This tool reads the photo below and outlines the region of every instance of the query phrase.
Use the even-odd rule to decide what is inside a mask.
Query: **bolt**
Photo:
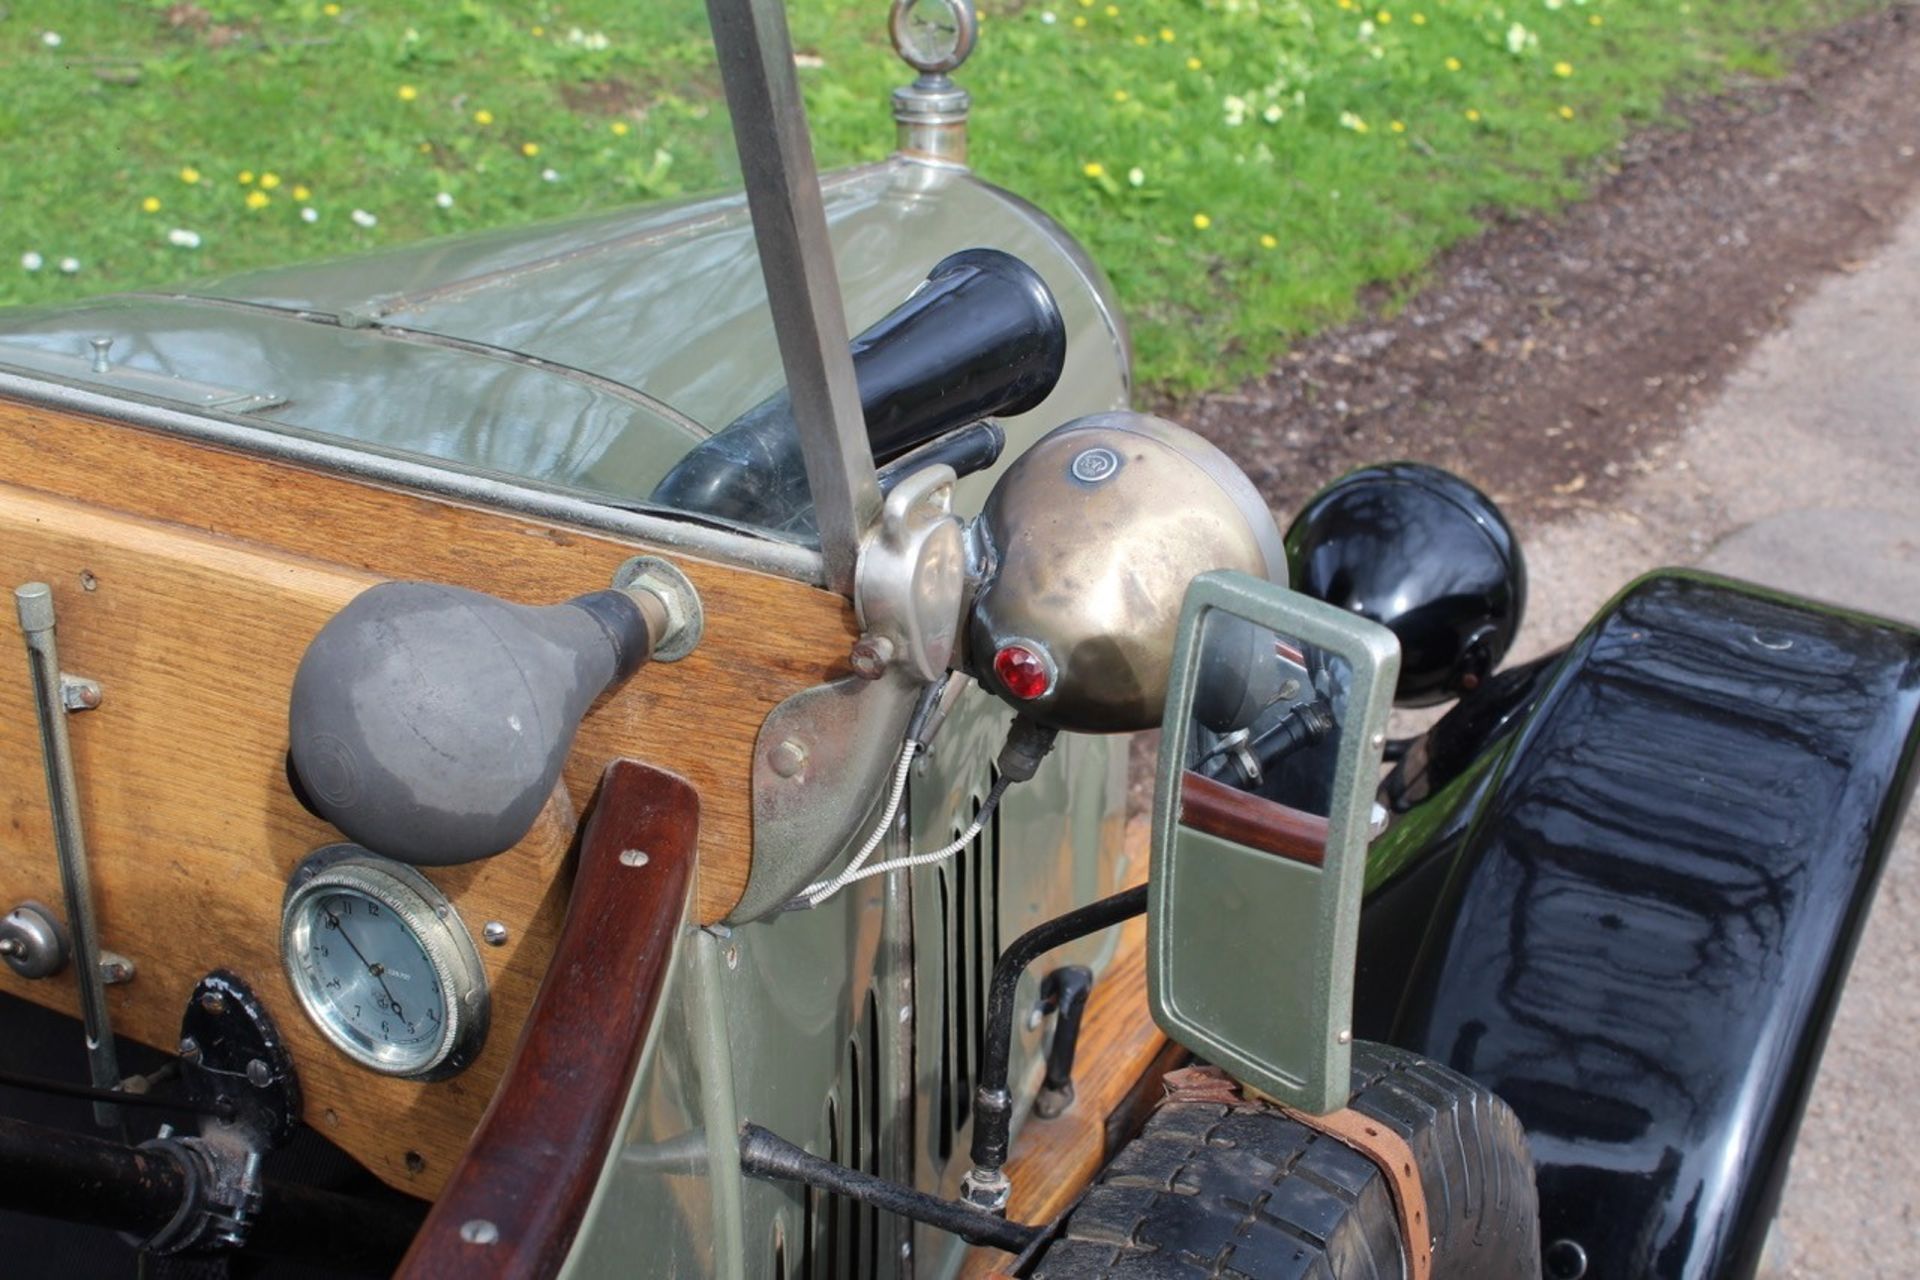
[[[649,861],[649,856],[645,851],[635,848],[630,848],[622,851],[619,856],[619,861],[625,866],[637,868],[647,865]]]
[[[497,1226],[489,1220],[476,1218],[466,1221],[459,1230],[463,1241],[470,1244],[484,1246],[491,1245],[498,1242],[499,1234]]]
[[[110,371],[110,351],[114,341],[112,337],[103,335],[90,338],[89,342],[92,352],[90,369],[95,374],[104,374]]]
[[[272,1082],[273,1074],[269,1065],[263,1059],[255,1058],[249,1061],[246,1068],[247,1079],[254,1087],[264,1089]]]
[[[509,931],[506,925],[502,922],[496,920],[486,922],[483,927],[483,940],[489,945],[498,947],[504,945],[509,940]]]
[[[0,956],[14,956],[24,954],[25,944],[17,938],[13,937],[0,938]]]
[[[200,999],[200,1006],[204,1012],[217,1016],[226,1014],[227,1006],[224,997],[218,992],[209,991],[203,994]]]
[[[850,656],[851,667],[855,675],[867,680],[878,680],[884,673],[893,656],[893,643],[887,636],[865,634],[853,646]]]
[[[768,754],[768,762],[775,774],[783,778],[793,778],[805,768],[808,756],[805,746],[797,740],[787,739],[774,746]]]

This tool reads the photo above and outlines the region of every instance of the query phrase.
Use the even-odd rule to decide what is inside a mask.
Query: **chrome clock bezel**
[[[490,994],[486,973],[471,935],[450,900],[419,872],[353,844],[343,843],[317,848],[296,867],[283,896],[281,950],[285,974],[306,1015],[327,1042],[360,1065],[380,1074],[421,1081],[445,1080],[470,1065],[484,1044],[490,1019]],[[446,999],[443,1033],[425,1058],[397,1056],[364,1046],[346,1026],[332,1001],[314,990],[301,957],[312,934],[312,918],[306,907],[323,894],[344,890],[378,902],[398,919],[433,969]]]

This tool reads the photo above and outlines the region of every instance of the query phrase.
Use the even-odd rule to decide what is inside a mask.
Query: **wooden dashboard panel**
[[[492,1094],[553,949],[568,888],[566,859],[577,819],[608,760],[628,756],[680,773],[698,788],[703,810],[695,910],[701,921],[719,920],[739,899],[751,862],[751,746],[767,711],[799,690],[843,674],[855,628],[844,600],[801,584],[665,552],[701,590],[708,626],[701,649],[678,665],[649,667],[590,713],[557,791],[523,845],[486,862],[425,872],[451,898],[471,931],[494,919],[509,927],[507,946],[479,948],[493,986],[494,1022],[485,1051],[460,1077],[422,1085],[371,1074],[328,1047],[297,1007],[278,960],[278,921],[285,876],[310,849],[341,837],[294,802],[283,777],[288,687],[305,644],[330,614],[368,584],[396,576],[454,583],[539,605],[604,586],[625,557],[655,549],[30,406],[0,402],[0,587],[40,580],[53,585],[63,668],[104,685],[102,706],[70,717],[103,945],[135,960],[135,981],[108,989],[115,1031],[171,1049],[189,989],[210,968],[230,966],[252,982],[294,1048],[309,1122],[392,1184],[424,1196],[436,1194]],[[24,648],[10,602],[0,620],[0,911],[27,897],[61,903]],[[72,974],[28,983],[0,965],[0,990],[77,1013]]]

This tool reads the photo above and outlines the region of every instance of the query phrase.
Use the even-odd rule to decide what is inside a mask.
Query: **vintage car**
[[[1685,571],[1631,583],[1567,649],[1503,671],[1527,593],[1523,555],[1495,506],[1460,478],[1399,462],[1336,479],[1282,528],[1228,458],[1179,426],[1132,411],[1126,323],[1099,270],[1058,224],[966,169],[967,0],[896,0],[891,34],[917,76],[893,96],[899,150],[882,164],[816,174],[784,14],[775,0],[708,2],[743,191],[0,318],[0,561],[14,595],[0,725],[0,1231],[9,1275],[715,1276],[789,1280],[974,1276],[1721,1277],[1754,1271],[1830,1016],[1910,784],[1920,704],[1920,636],[1895,625]],[[1150,836],[1127,816],[1129,735],[1161,730]],[[1428,730],[1389,741],[1393,704],[1451,706]]]

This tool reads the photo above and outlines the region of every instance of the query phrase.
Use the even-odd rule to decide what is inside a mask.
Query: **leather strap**
[[[1325,1115],[1311,1115],[1242,1086],[1216,1067],[1190,1067],[1165,1076],[1166,1095],[1161,1105],[1184,1102],[1238,1103],[1245,1093],[1310,1129],[1330,1137],[1366,1157],[1382,1171],[1395,1206],[1408,1265],[1408,1280],[1430,1280],[1432,1261],[1432,1232],[1417,1162],[1407,1141],[1378,1120],[1347,1108]]]

